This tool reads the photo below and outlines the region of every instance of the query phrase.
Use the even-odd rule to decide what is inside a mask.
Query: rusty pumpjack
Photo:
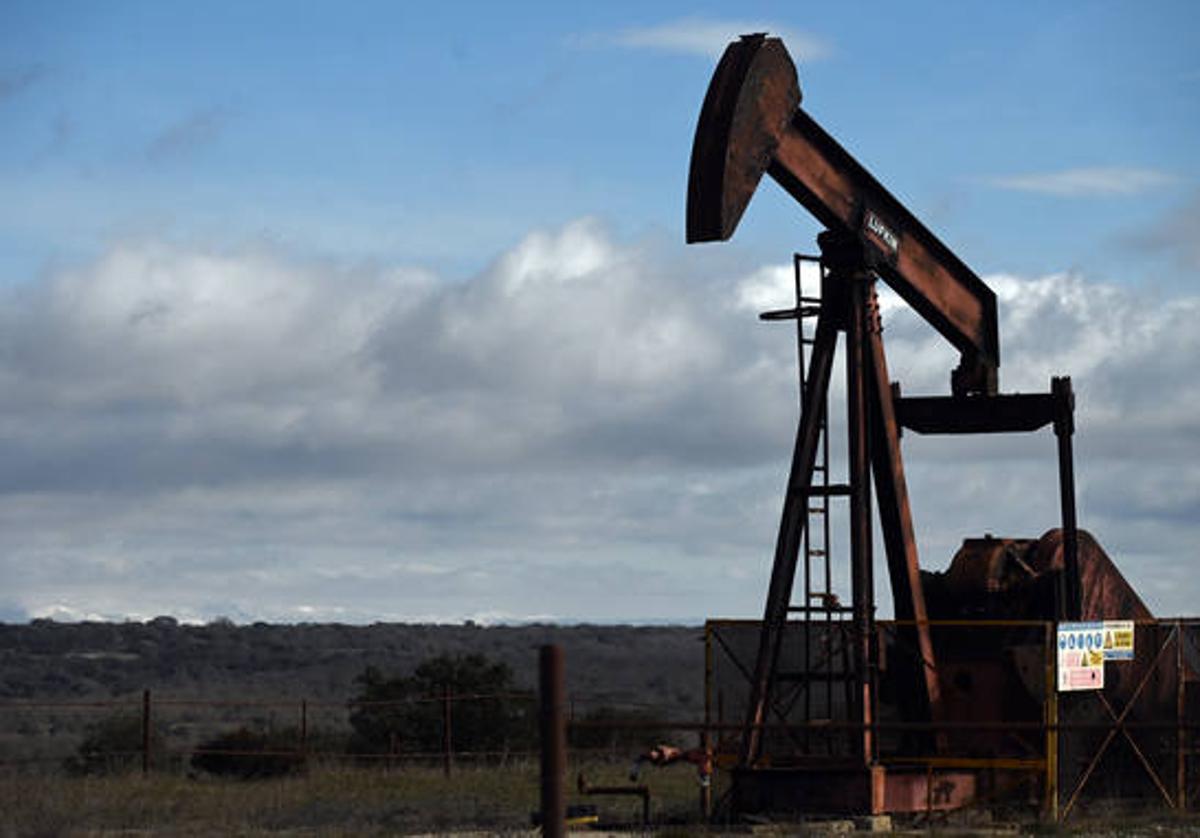
[[[806,796],[818,810],[880,811],[902,809],[911,792],[889,786],[907,781],[879,767],[874,729],[879,650],[874,625],[871,501],[873,480],[896,617],[917,657],[901,709],[908,720],[935,723],[945,717],[943,683],[928,621],[931,617],[913,529],[900,447],[901,428],[924,434],[1024,432],[1052,425],[1057,438],[1061,527],[1036,544],[1022,541],[1023,550],[1046,554],[1039,569],[1015,557],[1038,581],[1039,605],[1031,609],[1023,596],[1025,615],[1050,620],[1077,620],[1105,609],[1101,595],[1082,591],[1072,463],[1073,396],[1069,377],[1053,377],[1048,393],[1002,394],[998,392],[999,345],[995,293],[804,111],[795,67],[780,39],[750,34],[728,46],[710,82],[694,139],[687,200],[688,243],[730,239],[764,172],[828,228],[818,237],[822,278],[820,298],[803,297],[798,278],[796,308],[763,314],[764,319],[816,319],[815,335],[801,341],[802,406],[750,687],[749,699],[734,782],[734,804],[742,808],[803,807]],[[841,610],[851,620],[847,675],[852,682],[848,702],[856,728],[852,758],[801,760],[789,768],[763,759],[763,738],[779,676],[780,648],[791,615],[809,622],[815,612]],[[877,277],[890,286],[962,354],[947,396],[904,397],[889,378],[875,293]],[[812,591],[806,580],[805,602],[793,605],[793,588],[811,502],[835,496],[849,499],[851,604],[843,607],[829,591]],[[813,481],[826,422],[828,388],[839,332],[846,335],[848,482]],[[954,616],[955,598],[996,583],[979,554],[995,554],[985,543],[955,560],[969,589],[956,591],[939,580],[939,616]],[[1086,533],[1085,574],[1124,591],[1125,612],[1102,617],[1150,615]],[[935,754],[945,749],[945,735],[930,734],[927,747]],[[995,617],[1012,616],[1018,608],[1001,606]],[[805,343],[812,349],[805,368]]]

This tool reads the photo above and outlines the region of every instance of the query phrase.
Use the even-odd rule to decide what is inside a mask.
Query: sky
[[[146,619],[162,613],[193,621],[690,621],[761,614],[796,418],[795,339],[786,326],[758,323],[757,311],[789,304],[791,253],[814,251],[818,224],[775,185],[764,181],[730,243],[683,244],[688,155],[703,94],[724,44],[746,31],[780,35],[798,65],[804,108],[995,289],[999,299],[1003,391],[1045,391],[1051,375],[1071,374],[1077,394],[1076,465],[1080,524],[1094,534],[1158,616],[1197,613],[1200,526],[1200,56],[1200,6],[1190,2],[979,3],[839,4],[84,3],[6,1],[0,16],[0,620]],[[942,570],[966,536],[1037,537],[1058,521],[1053,435],[903,441],[922,566]],[[956,357],[937,334],[885,289],[882,300],[891,372],[908,393],[945,394]],[[891,612],[881,571],[880,614]]]

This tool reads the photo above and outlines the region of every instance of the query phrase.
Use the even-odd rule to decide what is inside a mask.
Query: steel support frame
[[[1057,442],[1060,508],[1063,536],[1063,573],[1057,589],[1057,614],[1059,620],[1076,621],[1080,619],[1082,600],[1078,553],[1078,535],[1073,461],[1074,397],[1070,376],[1052,377],[1049,393],[970,396],[901,397],[897,386],[891,398],[897,427],[909,429],[921,434],[962,434],[1032,432],[1052,424]]]
[[[875,666],[874,633],[874,594],[871,509],[873,472],[897,616],[914,621],[913,630],[923,663],[918,713],[937,719],[940,689],[919,574],[919,564],[899,444],[899,427],[895,417],[874,292],[875,277],[859,240],[842,232],[827,231],[818,238],[828,273],[823,281],[822,304],[813,344],[802,409],[785,498],[751,687],[750,701],[739,763],[751,768],[758,759],[792,593],[820,432],[820,418],[826,402],[838,330],[846,333],[847,412],[850,507],[850,550],[853,618],[854,712],[863,729],[857,750],[865,768],[876,758],[873,730]]]
[[[871,357],[873,387],[871,432],[872,436],[871,455],[881,527],[897,621],[913,621],[905,630],[910,647],[917,650],[921,669],[918,679],[923,689],[914,684],[909,696],[909,710],[917,717],[926,717],[936,722],[941,720],[941,689],[921,579],[919,559],[900,446],[900,432],[894,409],[893,388],[889,378],[877,301],[872,293],[866,337]],[[942,750],[945,743],[944,731],[934,731],[936,750]]]
[[[832,311],[824,310],[819,316],[809,363],[804,400],[786,490],[751,687],[751,697],[740,759],[741,765],[750,766],[756,760],[761,746],[762,730],[770,700],[771,679],[776,668],[793,587],[820,432],[820,420],[827,396],[839,326]]]

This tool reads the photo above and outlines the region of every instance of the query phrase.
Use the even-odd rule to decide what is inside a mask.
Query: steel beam
[[[806,382],[802,414],[797,433],[781,517],[751,688],[750,700],[739,764],[750,767],[760,754],[762,730],[770,697],[771,681],[778,659],[780,645],[791,599],[801,539],[807,516],[808,495],[821,429],[821,419],[827,395],[838,330],[833,317],[825,311],[818,318]]]
[[[874,758],[872,723],[874,707],[872,696],[874,658],[870,646],[873,633],[874,599],[871,514],[870,411],[867,386],[869,362],[865,347],[867,289],[871,283],[870,274],[865,271],[842,277],[849,299],[846,334],[846,347],[848,458],[850,493],[850,548],[853,616],[853,662],[857,681],[855,694],[857,715],[862,724],[861,759],[868,766]]]
[[[1055,395],[1051,393],[959,397],[901,397],[894,400],[895,415],[899,426],[923,434],[956,434],[1033,432],[1055,422],[1057,407]]]
[[[871,457],[875,480],[875,489],[894,605],[896,620],[913,621],[911,630],[920,659],[922,693],[915,702],[921,714],[935,721],[941,721],[941,692],[920,574],[919,559],[900,446],[900,437],[881,333],[877,302],[872,291],[867,331],[871,370],[872,435]],[[939,730],[933,738],[940,750],[945,738]]]
[[[1073,412],[1074,400],[1070,377],[1053,377],[1051,383],[1051,394],[1055,404],[1054,426],[1058,447],[1060,497],[1063,537],[1063,589],[1066,600],[1061,619],[1079,621],[1082,607],[1082,594],[1078,552],[1078,536],[1074,482],[1073,453],[1072,439],[1074,430]]]

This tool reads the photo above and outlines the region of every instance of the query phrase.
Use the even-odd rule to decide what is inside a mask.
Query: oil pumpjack
[[[752,672],[733,783],[733,806],[743,810],[882,812],[927,807],[937,794],[947,806],[960,805],[977,794],[977,776],[963,760],[937,762],[937,756],[966,752],[1000,758],[1011,745],[998,733],[967,735],[950,723],[976,720],[985,726],[1001,717],[995,705],[1022,689],[1016,664],[1028,627],[993,633],[969,650],[933,635],[930,620],[1058,620],[1149,618],[1151,614],[1091,536],[1077,530],[1073,470],[1073,395],[1069,377],[1054,377],[1044,393],[1004,394],[998,391],[999,345],[996,296],[988,286],[803,110],[796,69],[781,40],[756,33],[728,45],[707,90],[694,140],[687,196],[688,243],[729,240],[764,173],[772,178],[826,228],[819,236],[820,296],[803,296],[797,268],[796,307],[762,314],[767,320],[796,320],[800,332],[802,405]],[[968,539],[945,574],[920,569],[901,453],[902,428],[921,434],[970,434],[1032,431],[1050,426],[1056,435],[1061,526],[1039,539]],[[875,287],[881,279],[960,352],[960,362],[950,375],[950,395],[904,396],[888,374]],[[819,680],[843,682],[844,735],[813,748],[807,735],[770,746],[772,720],[789,717],[779,706],[782,691],[812,691]],[[815,529],[828,526],[830,499],[848,502],[850,602],[843,605],[829,586],[829,555],[809,547]],[[846,483],[830,483],[827,415],[833,358],[844,334],[848,450]],[[872,549],[872,495],[877,508],[897,627],[892,647],[876,635]],[[927,725],[922,733],[885,743],[879,722],[882,689],[893,720]],[[780,656],[791,631],[800,631],[807,652]],[[917,771],[883,757],[890,754],[927,756]],[[824,573],[810,573],[813,555],[823,555]],[[804,578],[802,601],[795,602],[799,566]],[[830,722],[832,706],[828,700],[818,715]],[[825,649],[822,670],[814,646]],[[1040,706],[1028,696],[1035,720]],[[803,326],[815,319],[811,337]]]

